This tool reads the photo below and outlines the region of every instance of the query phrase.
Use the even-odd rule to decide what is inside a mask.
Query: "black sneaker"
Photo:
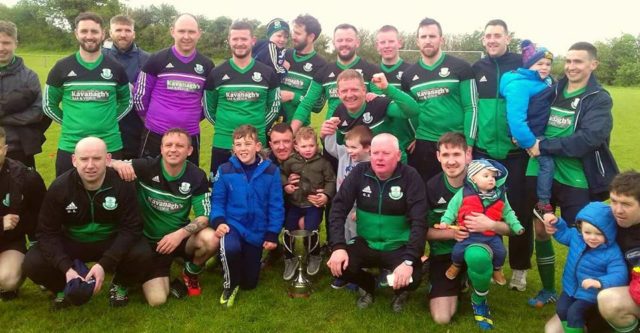
[[[122,307],[127,305],[129,300],[128,297],[128,290],[124,287],[116,284],[112,284],[109,293],[109,303],[111,307]]]
[[[331,287],[334,289],[341,289],[348,285],[349,283],[346,281],[339,278],[334,278],[331,283]]]
[[[370,306],[374,301],[374,296],[373,294],[368,292],[361,288],[359,290],[360,297],[357,300],[356,304],[359,309],[364,309]]]
[[[398,294],[394,295],[394,296],[391,303],[392,310],[397,313],[402,312],[403,308],[407,301],[409,296],[409,291],[403,291]]]
[[[9,301],[14,299],[18,297],[18,292],[16,291],[8,291],[0,290],[0,299],[3,301]]]
[[[170,287],[170,294],[176,298],[181,299],[187,296],[188,294],[188,290],[183,281],[178,278],[176,278],[171,282]]]

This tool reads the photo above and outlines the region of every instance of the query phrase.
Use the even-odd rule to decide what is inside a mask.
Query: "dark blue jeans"
[[[536,194],[537,192],[538,201],[546,204],[550,203],[551,198],[554,173],[555,166],[553,156],[548,156],[542,155],[537,157],[539,168],[537,179]]]
[[[556,305],[556,312],[561,321],[566,321],[568,326],[572,328],[583,328],[585,325],[585,314],[592,308],[596,306],[596,303],[591,302],[574,298],[563,292],[562,293]]]
[[[479,232],[469,233],[469,237],[459,242],[455,243],[451,256],[452,262],[458,266],[462,266],[464,263],[464,253],[467,247],[473,244],[484,244],[488,246],[493,253],[493,257],[492,262],[494,270],[500,268],[504,265],[506,257],[506,250],[502,241],[502,237],[498,235],[491,236],[487,236]]]

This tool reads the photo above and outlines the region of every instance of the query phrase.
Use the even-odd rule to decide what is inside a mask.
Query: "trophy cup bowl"
[[[307,298],[311,295],[312,289],[311,283],[306,274],[306,264],[309,253],[315,249],[319,245],[317,244],[310,245],[313,234],[318,234],[318,231],[298,230],[291,231],[285,230],[283,232],[293,239],[292,249],[284,240],[283,242],[285,249],[294,255],[298,261],[298,265],[297,272],[288,288],[288,295],[292,298]]]

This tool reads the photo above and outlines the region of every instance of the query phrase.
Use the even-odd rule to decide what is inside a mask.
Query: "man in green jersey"
[[[229,28],[228,42],[232,53],[232,58],[210,72],[205,85],[205,114],[207,118],[214,126],[214,132],[211,159],[211,173],[216,172],[218,167],[229,159],[233,142],[232,135],[234,129],[242,125],[253,125],[258,131],[259,140],[266,146],[266,126],[274,120],[277,115],[280,103],[279,98],[278,78],[274,69],[260,62],[255,61],[251,54],[255,39],[252,26],[246,22],[236,21]]]
[[[475,120],[477,115],[476,100],[476,89],[471,66],[463,60],[444,53],[441,48],[445,40],[439,22],[431,18],[425,18],[419,24],[417,32],[417,44],[420,50],[421,56],[417,63],[407,69],[402,78],[402,88],[416,100],[420,107],[416,132],[415,156],[412,160],[413,165],[419,172],[425,181],[441,171],[441,167],[436,158],[437,142],[441,135],[450,131],[464,132],[468,146],[473,146],[475,138],[476,126]]]
[[[95,136],[105,141],[108,151],[115,158],[121,158],[123,146],[118,123],[131,109],[131,96],[128,78],[124,69],[113,57],[105,57],[101,51],[101,44],[104,38],[103,21],[99,15],[89,12],[78,14],[74,22],[75,28],[74,32],[79,44],[79,51],[57,62],[48,75],[43,100],[43,113],[62,125],[56,161],[56,177],[72,168],[71,156],[77,142],[86,136]]]
[[[340,24],[334,30],[333,41],[333,45],[337,53],[337,62],[330,63],[315,75],[302,101],[297,108],[292,120],[291,125],[294,133],[300,128],[304,121],[307,121],[310,113],[316,103],[324,96],[328,102],[328,107],[326,115],[326,119],[332,117],[335,110],[340,103],[337,91],[337,78],[340,73],[347,69],[353,69],[359,72],[363,77],[368,90],[369,88],[369,83],[374,74],[379,71],[376,66],[367,62],[356,54],[360,45],[360,41],[357,30],[352,24]]]
[[[319,56],[315,50],[314,44],[321,32],[321,25],[315,17],[308,15],[300,15],[293,21],[292,37],[293,49],[288,49],[285,54],[285,59],[290,65],[287,75],[282,80],[280,93],[285,122],[291,123],[294,114],[313,80],[314,75],[320,71],[328,63],[323,58]],[[312,111],[318,112],[323,108],[325,100],[321,98]],[[301,123],[306,127],[310,122],[309,117]]]
[[[168,130],[163,136],[161,143],[161,156],[136,159],[127,162],[112,161],[111,165],[126,180],[137,178],[138,199],[144,223],[143,233],[154,251],[155,256],[143,285],[143,291],[149,304],[155,306],[165,303],[170,291],[169,279],[171,265],[175,257],[185,258],[185,265],[181,275],[189,296],[199,296],[201,292],[198,276],[202,271],[205,263],[215,252],[219,245],[219,240],[215,235],[214,230],[208,227],[210,204],[209,184],[205,172],[186,159],[194,150],[189,133],[182,129],[176,128]],[[171,290],[177,297],[183,296],[180,291],[185,288],[172,283]],[[193,209],[195,219],[189,220],[189,214]]]

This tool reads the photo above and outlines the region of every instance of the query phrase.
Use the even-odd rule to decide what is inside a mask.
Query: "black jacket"
[[[36,73],[24,65],[22,58],[16,56],[14,61],[3,70],[0,70],[0,125],[5,129],[7,137],[6,141],[9,146],[8,152],[21,151],[28,155],[34,155],[42,151],[41,146],[46,139],[44,133],[52,121],[47,117],[43,117],[42,106],[42,97],[40,83]]]
[[[584,97],[580,100],[576,109],[574,129],[574,133],[567,137],[545,139],[540,142],[539,146],[541,154],[554,155],[577,158],[581,159],[591,195],[602,200],[606,199],[610,182],[619,171],[616,163],[609,148],[610,137],[613,126],[612,107],[612,100],[610,95],[598,82],[592,73],[586,88]],[[562,78],[555,87],[556,97],[563,92],[568,82],[567,78]]]
[[[21,218],[15,229],[5,231],[0,226],[0,243],[5,243],[15,241],[24,241],[25,234],[29,236],[30,241],[36,240],[34,236],[39,212],[46,190],[44,182],[40,175],[33,169],[27,167],[20,162],[6,158],[0,172],[0,219],[8,214],[16,214]]]
[[[110,238],[113,242],[110,248],[106,251],[98,262],[106,271],[113,272],[121,259],[142,235],[142,229],[143,225],[136,198],[135,182],[124,182],[113,169],[107,168],[105,179],[100,189],[92,193],[86,190],[75,168],[61,175],[51,185],[42,205],[37,232],[37,236],[40,248],[49,262],[64,273],[72,266],[72,259],[64,251],[63,242],[72,238],[70,228],[86,226],[90,223],[95,223],[104,228],[113,228]]]

